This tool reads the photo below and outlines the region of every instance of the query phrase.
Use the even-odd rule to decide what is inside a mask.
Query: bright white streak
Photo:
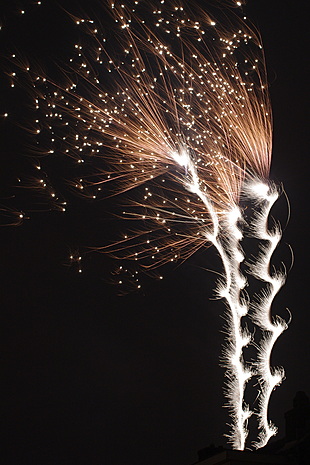
[[[273,319],[271,315],[271,307],[274,299],[285,281],[285,275],[281,272],[276,272],[272,275],[270,271],[270,264],[271,258],[281,238],[281,232],[279,226],[275,226],[271,232],[268,228],[268,219],[272,206],[278,198],[278,193],[274,185],[270,187],[264,184],[256,184],[248,189],[249,196],[253,198],[257,204],[259,209],[252,224],[251,231],[251,236],[258,239],[265,241],[265,244],[260,246],[260,251],[256,261],[250,264],[250,272],[254,277],[267,283],[267,288],[257,296],[257,300],[252,306],[252,312],[251,317],[254,323],[258,325],[264,333],[260,342],[258,350],[258,355],[256,364],[261,390],[259,401],[258,421],[260,430],[259,434],[258,441],[253,444],[255,448],[265,447],[271,437],[277,433],[277,428],[268,419],[268,407],[271,395],[276,386],[282,383],[285,371],[281,368],[275,368],[271,369],[271,355],[274,345],[278,338],[287,327],[287,325],[283,319],[278,316]]]
[[[244,402],[244,393],[247,381],[252,377],[253,372],[244,365],[243,350],[250,342],[251,338],[248,332],[241,327],[241,318],[248,313],[248,305],[245,300],[241,300],[240,293],[247,283],[240,271],[240,263],[245,259],[240,247],[240,242],[243,236],[237,224],[241,217],[240,209],[236,206],[232,207],[230,211],[223,215],[221,224],[211,201],[201,189],[201,183],[194,163],[187,149],[183,148],[178,152],[174,152],[170,155],[179,165],[185,169],[186,175],[185,187],[189,191],[196,194],[202,201],[209,211],[214,231],[206,231],[205,236],[216,248],[222,261],[224,269],[224,280],[217,285],[217,294],[226,300],[228,311],[227,331],[228,335],[228,341],[224,354],[224,360],[227,370],[226,375],[227,379],[225,393],[228,400],[228,406],[232,419],[231,431],[228,437],[234,449],[244,450],[248,433],[247,422],[252,413]]]

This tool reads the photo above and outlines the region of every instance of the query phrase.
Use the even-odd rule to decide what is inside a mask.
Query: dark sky
[[[200,253],[171,273],[162,281],[147,281],[144,293],[117,297],[115,288],[107,282],[108,259],[101,255],[87,254],[81,275],[65,265],[71,249],[97,244],[104,230],[102,214],[106,207],[72,200],[72,206],[65,215],[57,212],[34,213],[19,227],[2,227],[1,232],[1,281],[2,375],[5,393],[1,396],[7,453],[6,465],[15,465],[163,465],[168,464],[189,465],[196,460],[196,452],[212,442],[225,445],[223,435],[227,430],[228,414],[222,407],[224,370],[218,366],[224,336],[221,332],[224,306],[211,298],[215,276],[202,268],[217,269],[219,263],[212,249]],[[274,351],[274,364],[284,365],[287,379],[273,394],[270,407],[270,417],[279,428],[279,437],[284,435],[284,412],[290,409],[296,391],[303,390],[310,394],[310,367],[308,292],[309,159],[308,155],[306,51],[308,47],[305,2],[251,0],[245,10],[261,31],[265,48],[274,118],[274,145],[271,178],[283,183],[291,204],[291,217],[278,252],[278,259],[289,263],[288,243],[294,248],[295,262],[285,286],[276,300],[275,311],[288,307],[294,316],[289,328],[281,337]],[[22,130],[6,121],[1,123],[4,143],[4,184],[14,186],[16,175],[25,167],[18,157],[29,149]],[[30,47],[38,27],[46,41],[47,53],[53,54],[53,44],[57,51],[62,47],[61,37],[51,24],[28,19]],[[4,103],[20,115],[23,102],[9,92],[4,94]],[[14,40],[17,44],[24,35],[8,12],[3,22],[15,25]],[[287,208],[283,198],[274,213],[285,223]],[[13,201],[6,198],[14,191],[7,187],[0,202],[9,206]],[[21,1],[23,7],[37,19],[40,14]],[[7,11],[15,11],[14,3]]]

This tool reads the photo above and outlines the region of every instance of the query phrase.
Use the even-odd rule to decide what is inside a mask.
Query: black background
[[[223,341],[222,326],[223,304],[211,299],[215,276],[203,268],[218,269],[219,262],[211,248],[171,272],[163,281],[148,282],[143,293],[118,297],[106,279],[110,263],[105,256],[88,255],[81,274],[65,266],[70,251],[82,246],[100,245],[100,237],[104,238],[105,205],[86,204],[74,200],[66,215],[58,212],[34,213],[19,227],[2,227],[1,232],[1,326],[3,330],[1,356],[5,391],[1,398],[7,451],[6,464],[56,465],[79,464],[140,465],[190,464],[196,460],[196,451],[211,443],[226,444],[223,433],[228,431],[226,424],[229,420],[226,410],[222,408],[224,372],[218,362]],[[265,48],[274,118],[274,144],[271,178],[283,183],[291,204],[291,217],[278,253],[289,263],[287,242],[294,249],[295,263],[285,286],[277,298],[274,311],[288,307],[293,315],[292,324],[277,343],[273,354],[274,364],[284,366],[287,378],[273,394],[270,407],[270,417],[279,427],[279,437],[284,435],[284,412],[291,408],[293,397],[298,390],[310,391],[309,369],[310,359],[309,347],[308,270],[309,161],[308,157],[307,92],[308,80],[306,58],[309,45],[306,21],[305,2],[253,0],[246,7],[247,15],[259,26]],[[57,55],[70,44],[70,37],[65,37],[66,22],[58,17],[52,21],[44,11],[48,3],[43,1],[41,8],[10,4],[10,13],[25,7],[25,18],[17,19],[28,23],[6,36],[18,43],[25,29],[29,30],[26,47],[36,47],[38,55]],[[28,150],[22,130],[14,127],[14,115],[24,111],[16,94],[10,90],[4,97],[4,113],[8,104],[13,111],[12,119],[3,120],[3,176],[7,185],[14,184],[14,176],[24,168],[18,156]],[[287,208],[283,200],[274,211],[285,224]],[[36,22],[43,15],[46,22]],[[40,35],[41,44],[33,37]]]

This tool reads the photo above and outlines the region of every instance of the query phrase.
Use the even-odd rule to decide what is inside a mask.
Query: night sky
[[[29,219],[19,226],[1,227],[1,280],[2,376],[4,391],[1,397],[6,455],[5,464],[20,465],[189,465],[197,460],[197,450],[211,444],[226,445],[225,434],[229,420],[222,391],[224,372],[219,363],[224,336],[222,332],[224,304],[214,299],[213,288],[217,276],[209,270],[218,270],[220,262],[212,248],[199,252],[177,268],[167,270],[164,281],[146,279],[143,291],[119,297],[115,286],[109,283],[110,259],[102,254],[86,253],[81,274],[67,264],[70,253],[103,244],[107,237],[115,235],[120,225],[106,212],[113,210],[111,202],[89,202],[70,195],[68,212],[40,212],[25,210]],[[273,395],[270,406],[270,418],[279,428],[279,438],[284,435],[284,412],[290,409],[296,392],[302,390],[310,396],[310,367],[308,292],[309,159],[306,56],[308,48],[305,2],[273,0],[249,0],[245,11],[261,30],[266,56],[274,118],[274,142],[271,178],[284,185],[291,207],[291,216],[275,259],[290,264],[289,243],[293,249],[295,261],[286,284],[276,299],[273,310],[287,318],[286,307],[290,309],[293,318],[289,328],[277,342],[273,355],[273,363],[285,367],[286,379]],[[1,22],[14,28],[8,32],[2,31],[3,50],[11,48],[10,40],[17,46],[51,57],[64,53],[70,42],[64,19],[49,14],[59,11],[52,2],[42,0],[42,7],[30,6],[30,2],[10,3]],[[25,195],[27,204],[30,193],[16,189],[17,177],[26,176],[30,139],[15,122],[30,111],[17,88],[15,95],[3,79],[1,113],[9,112],[10,117],[1,119],[3,169],[1,175],[1,204],[10,208]],[[285,225],[288,212],[286,201],[282,196],[273,213]],[[24,8],[24,18],[17,18],[13,13]],[[67,8],[71,2],[59,2]],[[36,204],[31,210],[41,209]]]

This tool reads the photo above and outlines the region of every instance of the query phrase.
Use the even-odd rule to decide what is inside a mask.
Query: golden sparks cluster
[[[183,188],[188,173],[181,153],[188,153],[198,175],[200,190],[208,196],[218,214],[224,213],[238,202],[243,181],[252,177],[264,179],[268,177],[271,149],[271,120],[263,52],[259,36],[243,16],[241,2],[210,2],[209,13],[190,2],[186,5],[173,1],[142,1],[106,2],[101,10],[111,16],[104,23],[95,17],[71,15],[71,19],[78,27],[79,39],[57,77],[41,72],[23,56],[13,55],[11,61],[14,71],[9,73],[10,85],[14,87],[18,78],[28,82],[28,89],[33,99],[34,121],[26,125],[36,139],[34,154],[40,161],[36,165],[41,175],[46,158],[52,159],[61,155],[81,166],[75,179],[69,179],[70,186],[80,194],[91,199],[130,191],[128,205],[122,215],[137,221],[131,232],[105,250],[120,258],[141,259],[141,264],[149,269],[170,261],[185,259],[206,243],[204,231],[210,220],[206,207],[196,193],[187,191]],[[27,186],[46,193],[53,207],[65,211],[66,205],[61,195],[57,195],[46,175],[34,176],[26,181]]]

